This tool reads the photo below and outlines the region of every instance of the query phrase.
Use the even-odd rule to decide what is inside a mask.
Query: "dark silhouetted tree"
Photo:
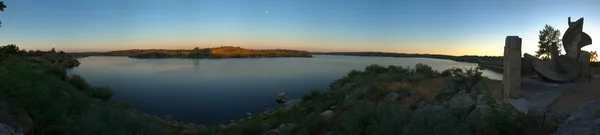
[[[4,11],[4,9],[8,6],[5,5],[3,1],[0,1],[0,11]],[[0,20],[0,27],[2,23]]]
[[[5,46],[0,47],[0,50],[6,54],[17,54],[19,51],[18,45],[17,47],[15,44],[10,44]]]
[[[201,49],[199,47],[195,47],[194,50],[195,51],[199,51]]]
[[[56,53],[56,51],[54,47],[50,50],[50,52],[55,53]]]
[[[557,42],[558,52],[560,56],[561,52],[561,45],[559,37],[561,36],[560,30],[556,29],[549,25],[545,25],[544,29],[539,32],[539,40],[538,45],[539,49],[536,52],[536,57],[537,57],[543,60],[549,60],[551,55],[550,52],[551,45],[553,42]]]

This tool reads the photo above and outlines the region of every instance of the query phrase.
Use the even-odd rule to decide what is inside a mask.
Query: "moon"
[[[270,11],[266,11],[267,15],[269,12]]]
[[[265,9],[267,15],[269,13],[268,9]]]

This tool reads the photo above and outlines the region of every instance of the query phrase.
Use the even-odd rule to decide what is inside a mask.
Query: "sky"
[[[539,31],[548,24],[564,32],[568,28],[567,19],[570,15],[575,20],[584,16],[584,31],[592,37],[593,43],[600,42],[600,0],[413,0],[167,0],[11,0],[3,0],[7,6],[4,12],[0,12],[1,25],[0,30],[0,44],[17,44],[21,49],[34,50],[48,50],[53,47],[69,52],[123,50],[127,49],[191,49],[195,47],[216,47],[224,45],[255,49],[295,49],[313,51],[369,51],[463,55],[502,55],[506,36],[515,35],[523,38],[522,49],[523,53],[534,53],[537,49]],[[600,50],[600,44],[592,44],[583,50]]]

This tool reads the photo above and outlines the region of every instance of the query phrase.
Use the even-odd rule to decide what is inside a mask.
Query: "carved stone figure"
[[[583,25],[583,17],[574,22],[571,22],[571,18],[569,16],[568,21],[569,27],[563,36],[562,40],[566,55],[558,56],[558,49],[556,43],[553,43],[550,49],[551,53],[551,61],[543,61],[529,54],[525,54],[525,59],[531,62],[532,67],[534,71],[540,75],[544,80],[556,82],[561,82],[572,81],[581,77],[585,72],[583,71],[585,67],[589,64],[589,60],[585,61],[587,60],[581,56],[589,53],[581,51],[582,47],[589,45],[592,43],[591,37],[589,35],[582,31]]]

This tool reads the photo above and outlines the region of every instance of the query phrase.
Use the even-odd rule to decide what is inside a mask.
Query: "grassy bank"
[[[315,90],[307,93],[299,99],[291,99],[276,110],[269,111],[225,124],[204,126],[191,123],[181,123],[168,116],[161,118],[143,113],[130,107],[126,102],[111,101],[112,91],[109,87],[91,86],[80,75],[67,76],[65,68],[47,61],[33,61],[25,57],[12,55],[5,58],[0,65],[0,101],[8,103],[10,117],[6,118],[0,117],[0,122],[12,126],[19,131],[42,135],[55,134],[134,135],[177,135],[181,134],[220,135],[296,134],[320,135],[327,133],[335,135],[361,135],[412,134],[416,135],[427,134],[459,135],[485,133],[502,134],[512,134],[520,131],[519,127],[523,120],[518,113],[514,113],[514,109],[501,102],[497,102],[497,98],[486,92],[486,85],[490,80],[481,76],[480,69],[451,69],[439,72],[424,64],[418,64],[413,68],[390,66],[369,65],[363,70],[354,70],[349,72],[346,77],[334,81],[329,90]],[[471,106],[467,111],[455,107],[463,102],[453,103],[460,95],[478,95],[481,99],[466,104],[482,103],[489,107],[480,118],[485,124],[473,122],[468,119],[473,112]],[[485,125],[482,130],[472,125]]]

